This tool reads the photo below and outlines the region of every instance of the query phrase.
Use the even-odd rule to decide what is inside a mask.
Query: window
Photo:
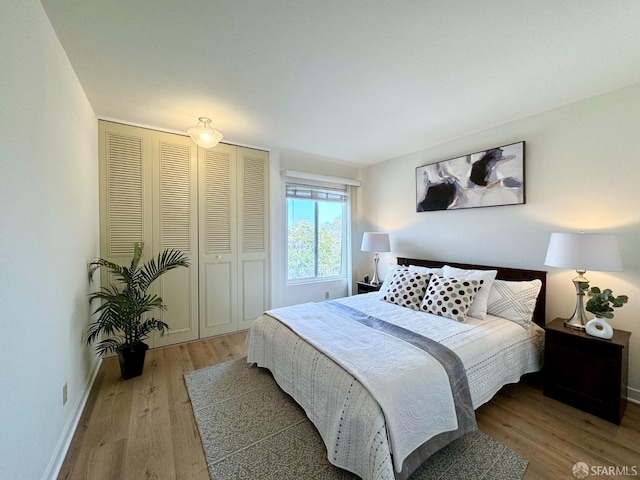
[[[287,183],[286,188],[287,210],[287,281],[316,280],[346,277],[346,252],[348,233],[348,194],[346,187],[342,189]]]

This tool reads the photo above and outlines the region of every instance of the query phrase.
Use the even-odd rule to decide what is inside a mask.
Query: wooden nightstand
[[[375,284],[367,283],[363,281],[358,281],[357,284],[357,293],[360,294],[379,291],[382,285],[383,284]]]
[[[614,329],[613,339],[606,340],[591,336],[582,331],[564,327],[564,319],[556,319],[545,326],[544,394],[548,396],[605,419],[619,425],[627,403],[628,356],[630,332]]]

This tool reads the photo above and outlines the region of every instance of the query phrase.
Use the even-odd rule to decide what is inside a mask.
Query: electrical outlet
[[[331,292],[327,291],[325,293],[325,299],[329,299],[330,297],[330,293]]]
[[[67,400],[67,384],[65,381],[65,383],[62,390],[62,396],[63,406],[66,404]]]

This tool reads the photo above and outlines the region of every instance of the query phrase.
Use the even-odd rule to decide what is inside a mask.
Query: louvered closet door
[[[211,150],[199,149],[199,243],[200,337],[204,337],[232,332],[237,330],[238,293],[237,288],[238,283],[237,266],[238,257],[237,246],[237,204],[235,187],[236,183],[236,147],[224,144],[220,144]]]
[[[148,137],[141,131],[136,131],[127,126],[101,121],[99,125],[100,159],[100,199],[101,237],[101,256],[116,263],[130,262],[133,254],[133,246],[135,242],[148,242],[144,257],[148,258],[151,248],[152,230],[151,213],[152,209],[151,196],[152,192],[150,163],[151,147]]]
[[[248,329],[256,318],[268,309],[269,299],[269,253],[268,188],[268,152],[238,147],[237,152],[238,191],[239,255],[239,302],[238,329]]]
[[[163,336],[155,332],[153,346],[161,346],[198,339],[198,249],[197,226],[197,148],[189,138],[160,132],[152,132],[154,204],[154,243],[153,248],[154,256],[167,249],[177,249],[188,255],[192,265],[188,268],[181,267],[168,272],[154,282],[154,292],[161,296],[168,310],[155,312],[154,316],[166,322],[170,328],[169,332]]]
[[[152,250],[152,197],[151,174],[151,143],[146,131],[115,123],[99,121],[100,216],[100,256],[118,265],[128,265],[131,261],[135,242],[145,242],[144,259],[148,259]],[[101,270],[101,285],[115,284],[115,279],[108,274],[106,269]]]

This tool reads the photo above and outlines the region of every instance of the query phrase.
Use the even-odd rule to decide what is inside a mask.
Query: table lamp
[[[576,291],[576,306],[573,315],[564,322],[566,326],[583,331],[588,320],[584,305],[585,289],[581,288],[581,284],[590,282],[584,275],[587,270],[602,271],[622,271],[622,266],[617,239],[616,235],[598,234],[588,234],[582,233],[552,233],[550,239],[544,264],[548,266],[575,269],[578,275],[573,281]]]
[[[390,248],[389,233],[365,232],[362,239],[361,251],[374,252],[373,260],[374,262],[374,271],[371,284],[381,284],[378,273],[379,252],[389,252]]]

